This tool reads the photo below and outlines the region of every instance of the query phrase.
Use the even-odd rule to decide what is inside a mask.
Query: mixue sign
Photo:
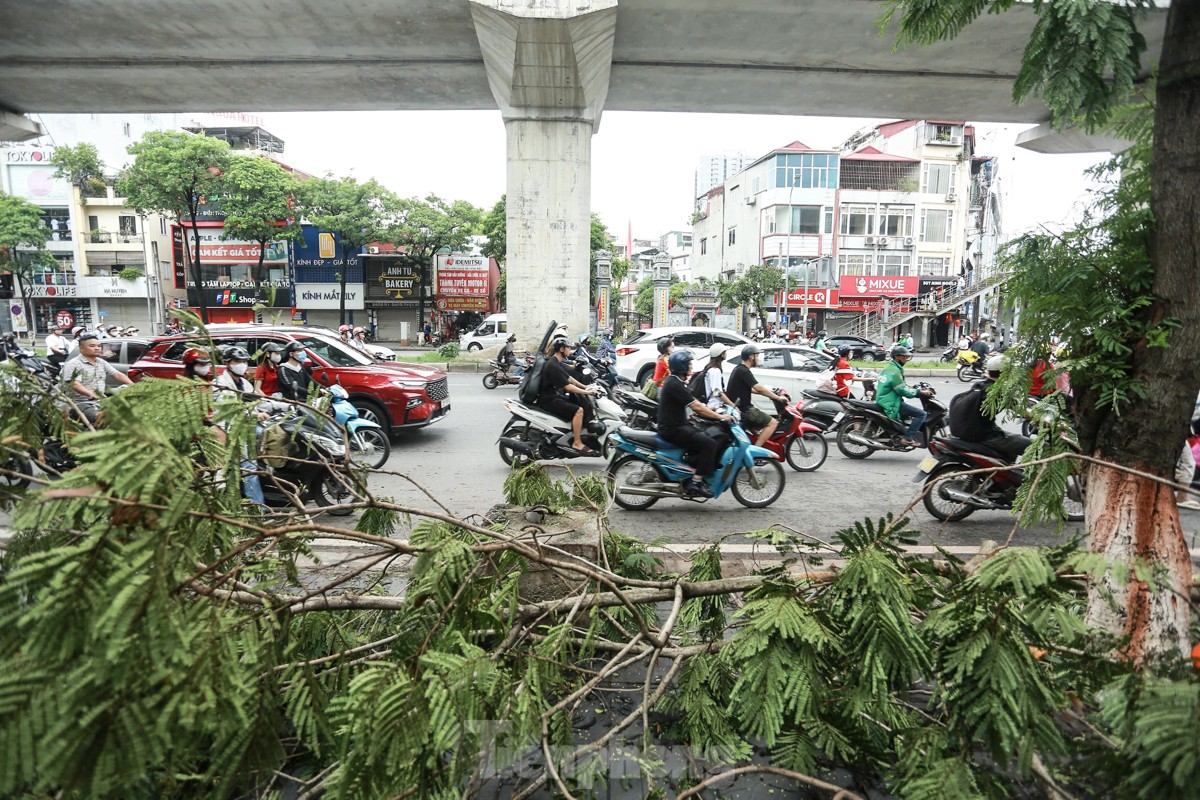
[[[906,276],[842,276],[840,280],[840,293],[842,297],[864,297],[877,298],[881,296],[898,297],[917,296],[919,287],[918,278]]]

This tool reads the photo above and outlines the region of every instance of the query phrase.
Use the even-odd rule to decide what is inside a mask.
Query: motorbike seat
[[[804,390],[803,396],[818,400],[827,400],[839,402],[845,399],[834,393],[814,389],[812,390]]]
[[[624,439],[631,442],[658,449],[678,449],[678,445],[674,445],[659,437],[656,432],[638,430],[625,426],[621,426],[618,431],[620,436]]]
[[[936,441],[940,442],[951,448],[987,456],[1008,463],[1008,459],[998,452],[982,444],[968,441],[952,436],[946,436],[942,437],[936,437]]]

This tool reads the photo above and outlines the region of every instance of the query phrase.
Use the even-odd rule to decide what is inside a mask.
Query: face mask
[[[281,361],[281,354],[277,353],[271,353],[270,358],[271,362],[278,365]]]
[[[195,367],[194,371],[196,375],[203,377],[208,376],[211,371],[211,365],[205,364],[200,364]]]
[[[248,368],[248,363],[236,363],[230,365],[229,369],[236,375],[241,376],[247,372]]]

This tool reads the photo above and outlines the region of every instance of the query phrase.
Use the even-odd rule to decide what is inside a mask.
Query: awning
[[[86,250],[85,259],[89,266],[145,266],[146,258],[144,252],[134,251],[116,251]]]

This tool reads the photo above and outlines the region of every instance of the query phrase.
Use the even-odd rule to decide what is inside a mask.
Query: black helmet
[[[304,345],[297,341],[290,341],[284,348],[284,353],[290,357],[290,354],[298,351],[303,352],[305,349]]]
[[[892,349],[891,354],[893,359],[903,357],[911,357],[912,353],[907,347],[901,346],[897,346]]]
[[[226,362],[235,360],[248,362],[250,359],[250,355],[242,346],[230,346],[222,353],[222,360]]]
[[[509,342],[515,342],[517,338],[516,334],[515,333],[511,335],[510,335],[507,340]]]
[[[261,350],[265,353],[271,353],[282,352],[283,348],[275,342],[269,341],[262,346]]]
[[[847,345],[843,345],[837,349],[838,357],[848,357],[852,354],[853,350],[852,346]]]
[[[690,370],[693,360],[691,352],[686,349],[681,349],[671,354],[668,359],[668,369],[671,374],[686,376]]]
[[[660,354],[666,354],[668,349],[674,344],[674,340],[672,336],[668,336],[659,340],[657,344],[657,349]]]
[[[741,351],[741,359],[745,360],[762,352],[758,346],[754,344],[746,344]]]
[[[550,352],[555,353],[562,349],[566,348],[575,349],[575,344],[566,337],[561,335],[555,337],[552,341],[550,347]]]
[[[823,330],[818,331],[817,336],[824,338],[828,336],[828,334],[827,330],[821,329]]]

